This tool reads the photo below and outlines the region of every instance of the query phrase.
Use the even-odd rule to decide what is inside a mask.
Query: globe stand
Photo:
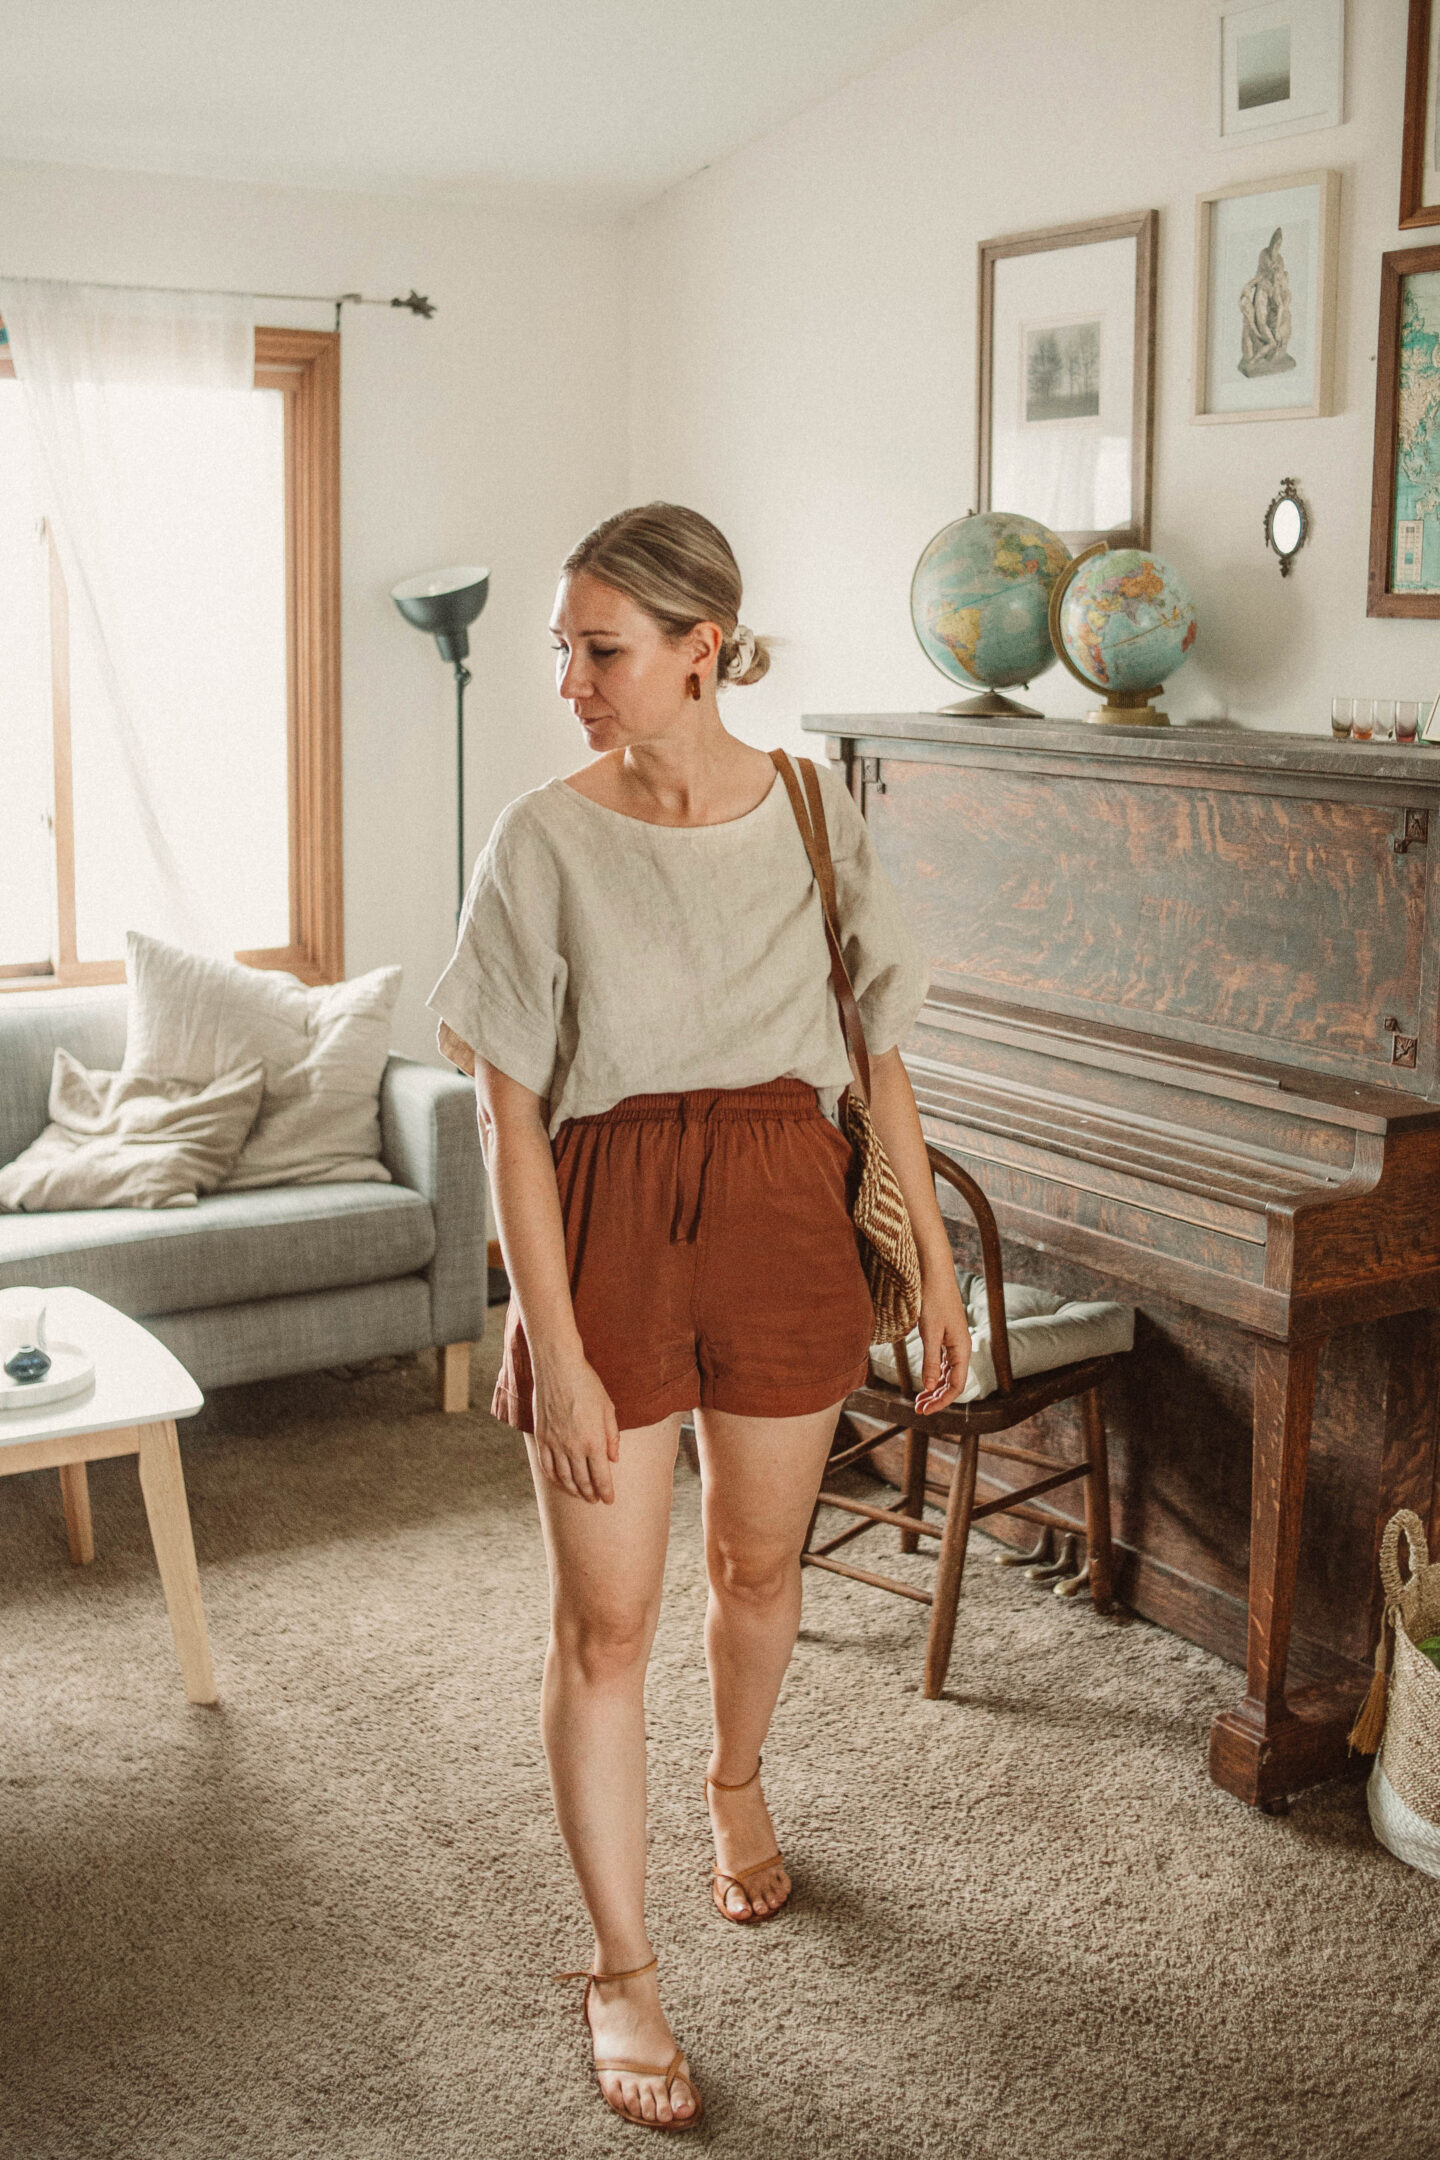
[[[976,719],[1044,718],[1039,711],[994,691],[990,691],[967,700],[963,700],[939,709],[940,716]]]
[[[1153,707],[1149,701],[1160,693],[1163,686],[1157,685],[1150,689],[1136,692],[1111,692],[1104,706],[1091,710],[1085,717],[1088,724],[1131,726],[1166,726],[1170,725],[1168,714]],[[1082,676],[1088,687],[1097,687]]]

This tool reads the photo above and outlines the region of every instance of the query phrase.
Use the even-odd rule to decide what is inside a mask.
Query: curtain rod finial
[[[402,308],[407,309],[417,316],[427,319],[433,317],[436,311],[434,303],[426,296],[422,296],[412,287],[408,295],[403,298],[398,297],[392,298],[390,305],[394,308]]]

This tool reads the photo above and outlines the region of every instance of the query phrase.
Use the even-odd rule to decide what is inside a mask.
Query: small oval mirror
[[[1271,524],[1271,545],[1279,555],[1291,555],[1297,551],[1302,536],[1303,522],[1298,504],[1287,497],[1277,505]]]
[[[1264,526],[1266,544],[1277,554],[1282,576],[1288,576],[1295,556],[1308,538],[1308,513],[1293,479],[1283,479],[1280,490],[1267,509]]]

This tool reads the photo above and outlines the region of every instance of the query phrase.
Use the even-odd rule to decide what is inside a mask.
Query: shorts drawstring
[[[587,1130],[639,1122],[675,1123],[679,1127],[675,1160],[675,1189],[669,1232],[671,1244],[696,1244],[699,1235],[705,1173],[719,1125],[737,1123],[748,1125],[760,1119],[822,1120],[815,1087],[807,1083],[784,1079],[738,1090],[704,1090],[627,1097],[610,1110],[565,1122],[553,1138],[557,1158]]]
[[[693,1244],[698,1237],[705,1164],[709,1151],[709,1104],[697,1111],[682,1098],[679,1107],[679,1135],[676,1166],[676,1194],[669,1241]]]

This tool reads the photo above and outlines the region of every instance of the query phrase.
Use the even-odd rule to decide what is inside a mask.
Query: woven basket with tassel
[[[1386,1524],[1379,1563],[1386,1599],[1371,1688],[1349,1740],[1360,1753],[1379,1753],[1368,1786],[1369,1813],[1376,1837],[1402,1861],[1440,1877],[1440,1670],[1417,1645],[1440,1634],[1440,1564],[1430,1564],[1424,1527],[1413,1511],[1401,1510]],[[1397,1542],[1404,1533],[1411,1570],[1408,1582],[1400,1578]]]

